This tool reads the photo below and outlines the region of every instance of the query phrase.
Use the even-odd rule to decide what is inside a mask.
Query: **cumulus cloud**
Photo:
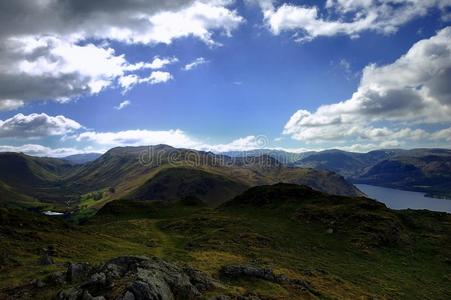
[[[141,82],[148,82],[151,84],[156,84],[163,83],[169,81],[173,79],[173,77],[169,72],[159,71],[155,71],[151,73],[149,77],[141,79],[140,83]]]
[[[22,107],[24,104],[25,103],[21,100],[5,99],[1,100],[0,98],[0,111],[11,110],[13,110]]]
[[[124,101],[119,104],[120,105],[113,107],[117,110],[121,110],[126,107],[130,105],[131,105],[131,101],[127,100]]]
[[[388,0],[384,1],[366,0],[328,0],[322,12],[320,7],[314,6],[303,6],[285,3],[277,7],[274,5],[275,1],[267,0],[255,0],[253,1],[259,3],[264,15],[265,22],[273,34],[277,35],[285,31],[296,31],[295,39],[300,42],[309,41],[320,36],[333,36],[341,34],[353,37],[357,37],[361,32],[370,30],[385,34],[389,34],[397,31],[400,26],[418,17],[426,15],[433,9],[439,9],[444,16],[451,5],[450,0],[426,0],[422,1],[402,0]]]
[[[197,58],[192,62],[187,64],[182,68],[184,71],[188,71],[193,69],[199,66],[200,65],[208,63],[208,62],[205,58],[201,57],[198,58]]]
[[[44,113],[39,114],[35,113],[29,115],[25,115],[20,113],[6,120],[0,120],[0,138],[32,138],[46,136],[55,136],[64,135],[82,128],[82,127],[78,122],[60,115],[56,116],[50,116]]]
[[[364,153],[375,150],[384,149],[393,149],[401,147],[402,145],[399,141],[394,140],[390,140],[380,143],[376,143],[358,144],[354,144],[349,146],[339,147],[336,148],[345,151],[356,152],[360,152]]]
[[[38,1],[16,0],[18,1],[0,3],[0,110],[10,110],[19,107],[32,100],[47,100],[68,101],[83,94],[95,94],[112,85],[117,81],[120,87],[130,88],[136,80],[136,75],[125,73],[145,69],[159,69],[178,60],[174,57],[166,58],[155,57],[151,63],[139,62],[131,65],[123,55],[119,55],[104,41],[116,41],[132,44],[138,43],[151,45],[161,43],[170,44],[174,39],[192,36],[201,40],[209,45],[215,45],[214,33],[221,32],[228,35],[244,21],[237,12],[228,8],[230,1],[136,1],[132,0],[120,1],[103,0],[87,1],[77,1],[73,0],[61,1],[52,0]],[[147,82],[164,82],[152,77]],[[156,72],[155,76],[162,75]]]
[[[207,145],[203,145],[203,150],[206,150],[214,152],[241,151],[246,151],[265,148],[269,147],[269,140],[264,136],[257,136],[252,135],[236,139],[229,143],[223,144]]]
[[[118,81],[123,90],[123,94],[124,94],[137,84],[148,83],[152,85],[164,83],[174,79],[171,73],[164,71],[154,71],[147,77],[141,77],[137,75],[133,74],[128,75],[121,77]]]
[[[407,53],[391,64],[380,66],[373,64],[368,66],[364,69],[361,81],[357,90],[350,99],[338,103],[320,106],[315,112],[306,111],[301,109],[294,113],[286,124],[284,130],[284,134],[291,135],[294,139],[306,141],[323,140],[342,140],[347,138],[368,139],[379,139],[389,137],[408,139],[418,139],[432,134],[420,129],[414,130],[408,127],[404,129],[405,124],[416,125],[426,123],[450,123],[451,107],[451,89],[449,83],[451,79],[451,26],[438,32],[435,36],[415,43]],[[386,122],[391,124],[391,128],[375,127],[378,122]]]
[[[133,86],[139,83],[141,79],[138,75],[134,74],[130,74],[120,77],[118,80],[118,82],[120,86],[123,90],[123,93],[125,93],[130,90]]]
[[[196,148],[201,143],[195,140],[180,129],[162,131],[142,130],[137,130],[129,130],[114,132],[100,132],[90,131],[81,133],[75,137],[76,141],[83,142],[83,141],[92,142],[99,145],[114,146],[139,146],[146,145],[167,144],[176,147]]]
[[[125,68],[126,71],[135,71],[145,69],[160,69],[166,66],[167,65],[172,64],[178,62],[178,59],[175,57],[171,57],[161,58],[157,56],[149,63],[141,62],[130,65]]]
[[[11,36],[38,35],[44,34],[69,37],[74,40],[85,40],[89,38],[113,40],[129,43],[139,43],[148,44],[163,43],[170,44],[174,39],[189,36],[193,36],[202,40],[207,43],[215,43],[212,37],[214,31],[220,31],[230,34],[243,20],[237,12],[228,8],[232,1],[218,0],[209,1],[205,0],[145,1],[126,0],[122,1],[104,0],[83,1],[73,0],[58,1],[54,0],[37,1],[18,0],[11,2],[0,2],[0,37]],[[16,16],[27,16],[27,18],[20,18]]]
[[[97,93],[110,84],[117,77],[123,74],[123,68],[127,63],[124,57],[115,55],[114,50],[110,48],[100,48],[92,44],[80,46],[64,40],[53,37],[23,37],[21,38],[9,38],[0,45],[0,105],[7,106],[17,106],[25,101],[54,99],[63,102],[82,93]],[[18,99],[13,102],[7,99]]]
[[[98,145],[111,147],[118,146],[140,146],[147,145],[166,144],[174,147],[195,149],[197,150],[218,152],[233,151],[245,151],[270,147],[269,142],[264,136],[256,136],[252,135],[236,139],[228,143],[222,144],[210,144],[193,137],[184,131],[179,129],[173,129],[160,131],[146,130],[141,130],[129,130],[114,132],[99,132],[91,131],[80,133],[72,138],[79,142],[89,142]]]

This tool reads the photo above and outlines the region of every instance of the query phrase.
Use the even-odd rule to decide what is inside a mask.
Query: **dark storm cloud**
[[[38,0],[34,1],[24,0],[7,1],[3,0],[0,3],[0,37],[5,37],[21,35],[46,34],[68,34],[100,26],[104,27],[120,25],[126,22],[130,24],[137,23],[133,19],[134,15],[139,13],[144,14],[153,14],[160,11],[167,10],[177,10],[189,5],[194,1],[167,1],[161,0],[157,1],[131,0],[116,1],[114,0],[94,0],[90,1],[68,0]]]

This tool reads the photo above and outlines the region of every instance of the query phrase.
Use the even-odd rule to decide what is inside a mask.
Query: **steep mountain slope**
[[[232,157],[187,149],[178,149],[163,145],[148,147],[124,147],[112,149],[93,162],[83,165],[78,172],[67,178],[67,184],[73,188],[86,192],[114,187],[115,193],[108,196],[112,199],[127,198],[136,198],[143,199],[145,195],[153,199],[173,199],[178,194],[174,190],[186,189],[179,195],[188,196],[196,196],[205,200],[211,196],[210,202],[219,204],[218,195],[228,189],[227,196],[235,196],[231,192],[242,191],[243,187],[281,182],[296,183],[309,185],[318,190],[345,195],[360,195],[359,191],[341,177],[327,171],[286,167],[270,156],[266,155],[255,157]],[[188,189],[182,187],[190,176],[195,187],[188,194]],[[207,192],[206,188],[211,188],[212,192]],[[168,195],[163,195],[161,191],[165,191]],[[157,185],[160,192],[156,193]],[[219,199],[225,200],[225,195]],[[221,187],[220,182],[226,186]]]
[[[40,205],[37,200],[31,197],[21,193],[20,191],[13,188],[1,181],[0,182],[0,206],[15,207],[35,207]]]
[[[451,195],[451,177],[450,172],[451,150],[445,149],[422,149],[402,150],[396,149],[394,150],[379,150],[366,153],[355,153],[336,150],[330,150],[317,153],[309,156],[296,162],[295,165],[305,167],[310,167],[334,171],[340,174],[352,182],[357,183],[364,183],[416,191],[420,191],[436,195]]]
[[[41,158],[29,156],[21,153],[7,153],[0,153],[0,179],[9,184],[22,185],[26,186],[44,184],[58,180],[60,176],[66,174],[73,167],[67,162],[53,158]]]
[[[4,190],[14,191],[14,193],[9,193],[9,203],[21,195],[19,198],[28,197],[37,199],[46,202],[62,202],[73,197],[62,184],[63,178],[76,170],[75,166],[68,162],[60,159],[52,158],[34,157],[19,153],[7,153],[0,153],[0,181],[9,188],[4,188]]]
[[[356,182],[379,185],[396,188],[420,191],[439,196],[451,196],[451,152],[450,156],[444,155],[398,156],[378,163],[370,168],[364,173],[354,180]]]
[[[400,152],[400,150],[379,150],[366,153],[356,153],[339,150],[326,150],[312,154],[294,163],[295,165],[303,167],[309,167],[328,170],[336,172],[346,177],[353,177],[365,171],[369,167],[380,161],[390,158]]]

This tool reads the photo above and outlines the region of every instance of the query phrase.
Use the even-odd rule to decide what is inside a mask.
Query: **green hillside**
[[[266,299],[446,299],[450,296],[451,214],[422,211],[394,211],[371,199],[333,196],[317,192],[305,186],[278,184],[252,188],[216,209],[184,202],[112,201],[82,225],[73,225],[62,220],[13,209],[0,209],[1,260],[0,285],[0,298],[51,299],[60,289],[67,289],[82,282],[54,283],[54,272],[67,269],[66,262],[88,262],[95,265],[118,256],[131,255],[157,256],[171,263],[203,272],[219,283],[203,292],[201,300],[225,294],[233,299],[250,296]],[[54,265],[44,266],[38,264],[42,249],[51,247]],[[111,295],[106,289],[99,289],[95,295]],[[28,284],[35,279],[41,279],[44,285]],[[125,277],[124,282],[116,286],[117,290],[128,283]],[[239,270],[249,270],[232,273],[232,267]]]
[[[64,184],[71,190],[76,190],[83,194],[99,191],[114,189],[114,193],[105,193],[101,201],[89,202],[88,206],[98,208],[108,201],[125,198],[131,199],[154,200],[171,200],[186,196],[194,196],[213,206],[219,204],[243,191],[247,187],[282,182],[308,185],[321,191],[344,195],[361,195],[356,188],[341,177],[331,172],[309,169],[287,167],[268,155],[264,155],[257,157],[237,158],[205,152],[186,149],[178,149],[164,145],[158,145],[149,147],[120,147],[112,149],[93,162],[84,165],[65,179]]]
[[[197,198],[212,206],[216,206],[232,198],[236,195],[242,192],[248,187],[242,183],[223,176],[205,171],[188,168],[175,168],[163,169],[150,179],[143,185],[126,197],[128,198],[142,200],[153,200],[174,201],[192,196]]]

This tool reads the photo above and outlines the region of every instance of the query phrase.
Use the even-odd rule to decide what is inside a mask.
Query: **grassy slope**
[[[0,180],[12,190],[14,190],[15,194],[9,194],[8,202],[13,203],[15,200],[18,204],[27,202],[25,206],[33,206],[38,199],[45,207],[53,203],[57,206],[63,203],[68,199],[72,199],[77,198],[76,193],[62,186],[62,179],[78,168],[69,163],[59,159],[34,157],[19,153],[0,153]],[[26,197],[33,201],[24,201]]]
[[[213,206],[218,204],[240,193],[245,187],[282,182],[304,184],[311,186],[319,190],[338,194],[353,195],[359,195],[359,191],[341,177],[327,171],[321,171],[310,169],[282,167],[276,160],[266,156],[255,158],[255,164],[244,164],[240,157],[234,161],[229,157],[216,155],[209,153],[184,149],[177,149],[163,145],[151,147],[154,155],[150,160],[154,163],[147,165],[140,162],[140,155],[149,151],[147,147],[121,147],[112,149],[95,161],[81,167],[65,179],[65,185],[71,190],[76,190],[83,194],[115,187],[115,193],[105,195],[101,200],[79,203],[81,217],[92,215],[98,209],[110,201],[123,198],[132,199],[136,198],[143,199],[143,195],[152,200],[172,199],[187,194],[196,196]],[[173,174],[184,172],[185,179],[195,184],[196,188],[186,188],[181,184],[179,176]],[[146,195],[146,191],[156,184],[160,185],[159,193]],[[169,163],[168,159],[175,152],[180,160]],[[163,177],[165,184],[161,185]],[[160,191],[165,190],[165,194]],[[181,194],[174,191],[178,190]]]
[[[0,288],[10,287],[62,267],[40,268],[36,263],[40,247],[55,245],[57,262],[76,261],[86,261],[97,263],[114,256],[133,254],[157,255],[174,262],[190,264],[217,277],[218,270],[222,265],[230,263],[247,263],[274,268],[276,272],[308,281],[320,299],[371,297],[406,299],[448,299],[451,292],[451,248],[451,215],[445,214],[411,211],[395,212],[364,198],[352,198],[328,196],[304,188],[280,187],[273,188],[263,187],[254,189],[235,199],[235,203],[216,209],[199,206],[182,205],[181,203],[165,204],[158,202],[114,201],[105,206],[96,216],[82,226],[68,225],[61,221],[37,215],[25,215],[21,212],[3,212],[0,232],[2,236],[3,270],[0,274]],[[290,299],[316,297],[311,294],[294,290],[289,287],[256,280],[237,279],[226,282],[226,291],[212,291],[219,293],[243,294],[250,292],[263,296]],[[331,226],[335,231],[332,235],[326,232]],[[399,234],[393,234],[392,228],[399,228]]]
[[[223,176],[202,170],[187,168],[175,168],[164,169],[158,173],[143,185],[129,195],[128,198],[133,199],[144,200],[149,199],[171,201],[182,199],[188,196],[195,196],[209,205],[214,206],[221,204],[242,192],[248,188],[246,185]]]

